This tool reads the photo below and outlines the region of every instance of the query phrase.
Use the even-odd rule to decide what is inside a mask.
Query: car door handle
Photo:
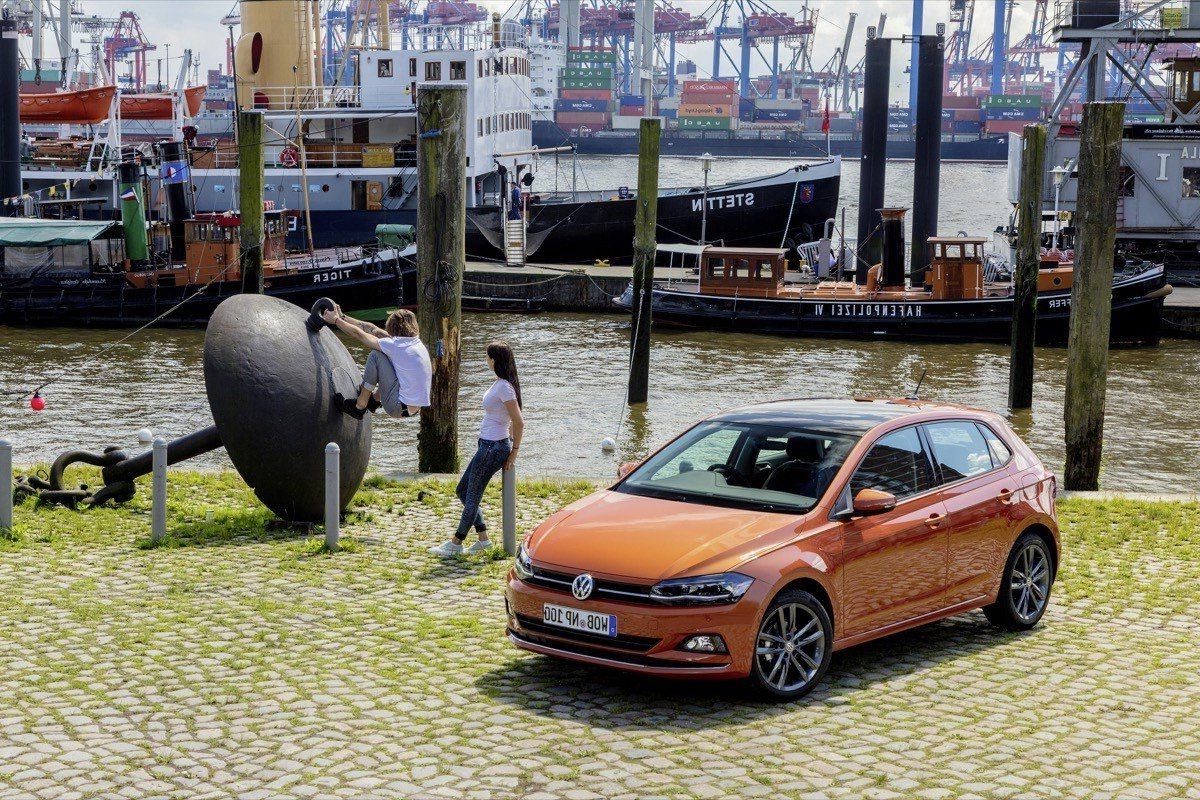
[[[945,515],[940,513],[935,512],[928,517],[925,521],[925,525],[931,529],[935,529],[941,526],[942,523],[945,519]]]
[[[1011,504],[1015,502],[1018,496],[1009,488],[1006,487],[999,490],[999,499],[1002,504]]]

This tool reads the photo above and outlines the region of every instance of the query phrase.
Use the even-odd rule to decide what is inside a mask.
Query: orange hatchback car
[[[520,548],[505,588],[509,638],[517,647],[548,655],[654,675],[696,678],[748,678],[767,695],[786,700],[804,695],[820,680],[834,651],[978,607],[994,623],[1009,630],[1034,627],[1046,610],[1060,555],[1055,505],[1056,480],[998,415],[952,406],[902,400],[795,400],[749,406],[706,419],[624,474],[616,484],[564,508],[542,523]]]

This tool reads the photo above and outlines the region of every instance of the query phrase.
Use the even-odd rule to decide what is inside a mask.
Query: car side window
[[[941,470],[943,482],[948,483],[982,474],[994,468],[989,448],[978,428],[970,420],[956,420],[928,424],[924,426],[932,444],[934,457]]]
[[[1012,456],[1011,450],[990,427],[984,424],[976,423],[988,446],[989,452],[992,460],[993,468],[999,468],[1008,462]]]
[[[930,460],[916,428],[910,427],[886,435],[877,441],[863,459],[850,482],[852,497],[863,489],[868,488],[888,492],[901,499],[935,488],[936,481]]]

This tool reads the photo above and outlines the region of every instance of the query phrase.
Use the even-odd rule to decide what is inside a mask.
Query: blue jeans
[[[512,450],[512,439],[490,440],[479,439],[478,448],[465,470],[456,488],[456,494],[464,506],[460,522],[455,537],[460,541],[465,540],[472,526],[482,529],[484,525],[480,504],[485,490],[492,477],[502,469]]]

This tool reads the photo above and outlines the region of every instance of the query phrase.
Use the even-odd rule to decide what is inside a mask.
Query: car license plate
[[[604,614],[550,604],[544,604],[543,613],[543,619],[546,624],[604,636],[613,637],[617,636],[617,616]]]

